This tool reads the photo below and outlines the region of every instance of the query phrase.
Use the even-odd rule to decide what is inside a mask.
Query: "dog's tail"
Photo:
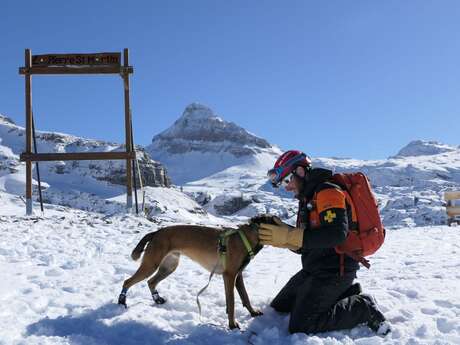
[[[156,232],[151,232],[143,237],[134,249],[131,254],[131,258],[135,261],[139,259],[147,243],[151,241],[153,238]]]

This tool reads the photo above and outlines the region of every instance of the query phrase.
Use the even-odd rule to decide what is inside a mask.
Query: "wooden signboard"
[[[84,54],[57,54],[35,55],[32,56],[32,67],[39,66],[83,66],[106,65],[112,65],[121,66],[121,54],[116,52],[117,53],[106,53]]]
[[[75,54],[54,54],[32,55],[30,66],[19,67],[19,73],[23,75],[42,74],[121,74],[125,75],[133,73],[133,67],[121,62],[121,53],[117,52],[109,52],[107,53]]]

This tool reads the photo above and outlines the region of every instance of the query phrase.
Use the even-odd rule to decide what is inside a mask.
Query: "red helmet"
[[[278,187],[282,180],[292,172],[297,166],[302,166],[308,169],[311,169],[311,160],[309,156],[302,152],[297,150],[290,150],[283,153],[277,160],[273,168],[269,170],[267,174],[271,182],[274,187]]]

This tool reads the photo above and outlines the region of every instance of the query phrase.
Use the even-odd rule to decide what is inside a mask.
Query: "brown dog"
[[[126,306],[126,295],[129,288],[135,284],[147,278],[157,271],[155,275],[147,282],[155,302],[160,304],[166,301],[158,295],[156,288],[157,284],[171,274],[177,268],[181,254],[185,255],[202,266],[206,269],[223,275],[225,288],[226,302],[229,325],[231,329],[239,327],[234,317],[234,288],[236,287],[243,304],[253,317],[263,315],[260,311],[253,309],[244,285],[242,271],[247,263],[249,257],[248,252],[240,236],[236,233],[229,236],[226,248],[225,269],[218,251],[219,236],[223,233],[218,229],[209,227],[189,225],[178,225],[163,228],[158,231],[145,235],[132,252],[131,257],[137,261],[146,246],[141,265],[132,277],[124,281],[123,288],[119,298],[118,303]],[[239,229],[243,231],[255,253],[263,247],[259,244],[257,226],[261,223],[275,224],[274,217],[269,215],[253,217],[248,224],[240,225]]]

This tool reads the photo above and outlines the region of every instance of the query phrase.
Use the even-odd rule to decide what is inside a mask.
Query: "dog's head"
[[[249,225],[253,226],[256,225],[258,226],[259,225],[262,223],[266,223],[276,225],[280,224],[282,222],[279,217],[273,215],[267,214],[261,214],[263,215],[258,215],[256,216],[251,218],[249,222]]]

